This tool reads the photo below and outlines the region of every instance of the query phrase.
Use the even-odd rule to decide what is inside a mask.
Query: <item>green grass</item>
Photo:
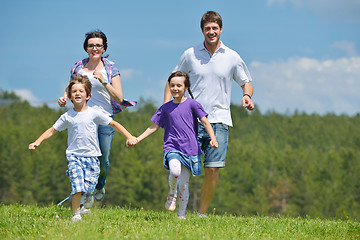
[[[17,205],[4,205],[0,207],[0,239],[360,239],[360,223],[353,220],[328,220],[304,218],[264,217],[257,216],[249,217],[237,217],[229,215],[211,215],[206,218],[199,218],[196,214],[187,213],[187,219],[181,221],[177,219],[176,213],[171,212],[112,207],[100,208],[94,207],[91,213],[84,215],[82,221],[76,222],[71,221],[72,210],[68,207],[51,206],[47,207]]]

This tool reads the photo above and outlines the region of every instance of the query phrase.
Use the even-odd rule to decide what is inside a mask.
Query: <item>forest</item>
[[[229,145],[225,168],[220,170],[219,184],[210,208],[211,213],[219,214],[277,216],[325,218],[343,218],[360,219],[360,114],[353,116],[328,114],[324,115],[308,114],[297,112],[290,115],[284,115],[272,112],[262,114],[257,110],[250,112],[237,105],[231,105],[234,127],[230,128]],[[2,204],[18,203],[43,206],[56,204],[69,195],[71,188],[66,173],[66,163],[67,131],[59,132],[34,151],[28,151],[28,145],[35,140],[58,119],[65,109],[55,110],[47,106],[33,107],[26,101],[22,101],[14,93],[0,91],[0,199]],[[127,206],[135,208],[162,210],[168,191],[168,172],[162,165],[162,145],[163,131],[160,130],[134,147],[128,149],[125,144],[126,138],[117,132],[113,141],[110,159],[110,171],[107,179],[105,200],[101,204],[105,206]],[[131,110],[126,110],[114,116],[116,120],[129,130],[133,135],[138,136],[151,124],[151,117],[157,109],[151,100],[142,100]],[[204,173],[199,176],[190,178],[190,196],[188,211],[194,211],[199,207],[200,191]]]

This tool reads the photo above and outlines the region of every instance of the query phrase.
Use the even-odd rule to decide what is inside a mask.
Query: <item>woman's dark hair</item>
[[[94,30],[96,31],[89,32],[85,34],[85,40],[83,44],[83,47],[86,52],[87,50],[88,44],[88,40],[92,38],[101,38],[103,41],[103,45],[105,52],[107,49],[107,38],[105,34],[102,31],[98,30]]]
[[[185,81],[184,82],[185,87],[187,88],[189,93],[191,97],[192,98],[194,99],[193,95],[190,89],[190,84],[189,75],[187,73],[179,71],[175,71],[177,72],[173,72],[169,77],[168,80],[168,84],[170,84],[171,79],[175,77],[184,77]]]

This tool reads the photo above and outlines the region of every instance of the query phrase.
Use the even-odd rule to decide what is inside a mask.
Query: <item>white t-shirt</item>
[[[108,92],[105,88],[104,86],[98,79],[94,78],[93,73],[87,72],[82,69],[78,73],[82,75],[88,77],[92,85],[91,96],[88,102],[87,101],[87,106],[89,106],[99,110],[103,112],[109,116],[113,116],[113,111],[111,103],[111,98]],[[105,68],[104,68],[100,71],[106,81],[108,81],[108,79]]]
[[[113,120],[108,116],[100,111],[90,107],[86,111],[82,112],[77,112],[72,109],[61,115],[59,119],[57,120],[53,126],[57,131],[62,131],[68,128],[68,147],[66,150],[66,154],[74,154],[78,156],[95,157],[102,155],[99,147],[98,132],[98,125],[107,125]]]
[[[204,46],[203,43],[195,47],[187,49],[182,55],[178,64],[173,71],[182,71],[188,73],[190,78],[191,87],[190,87],[196,101],[200,103],[208,114],[208,120],[212,123],[223,123],[232,126],[232,122],[230,110],[232,80],[234,80],[241,86],[248,82],[253,81],[246,65],[239,55],[233,50],[227,47],[222,42],[221,45],[212,56]]]

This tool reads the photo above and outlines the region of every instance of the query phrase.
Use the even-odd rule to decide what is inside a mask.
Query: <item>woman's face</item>
[[[103,39],[101,38],[89,38],[88,41],[87,52],[89,56],[89,58],[101,58],[101,55],[105,52],[103,44]]]

